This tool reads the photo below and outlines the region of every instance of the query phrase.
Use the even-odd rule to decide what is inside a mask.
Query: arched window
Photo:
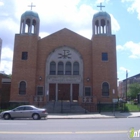
[[[73,75],[79,75],[79,63],[78,62],[74,62],[73,67]]]
[[[34,34],[36,33],[36,29],[35,31],[36,27],[35,29],[36,25],[36,20],[33,20],[32,27],[32,31],[30,31]]]
[[[58,75],[63,75],[64,73],[64,66],[63,62],[59,62],[58,65]]]
[[[105,34],[106,33],[106,29],[105,26],[106,28],[105,20],[103,19],[101,19],[101,34]]]
[[[99,34],[99,21],[97,19],[95,22],[95,34]]]
[[[71,63],[69,62],[66,63],[65,71],[65,75],[71,75]]]
[[[51,62],[50,65],[50,75],[56,75],[56,63],[55,62]]]
[[[105,81],[102,85],[102,96],[109,96],[109,84],[106,82]]]
[[[26,82],[25,81],[21,81],[19,85],[19,94],[22,95],[26,94]]]

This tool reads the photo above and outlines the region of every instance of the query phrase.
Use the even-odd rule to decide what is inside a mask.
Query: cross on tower
[[[101,5],[103,4],[101,2],[99,6],[96,7],[100,7],[101,12],[102,11],[102,7],[106,7]]]
[[[31,5],[27,6],[32,8],[31,9],[31,11],[33,7],[37,7],[35,5],[34,6],[32,2]]]

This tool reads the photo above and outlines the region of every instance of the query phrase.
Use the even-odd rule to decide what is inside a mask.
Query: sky
[[[29,6],[32,2],[34,6],[32,10],[38,13],[40,18],[40,31],[39,36],[42,38],[60,30],[64,28],[67,28],[91,40],[92,34],[92,19],[94,14],[100,11],[100,8],[96,6],[101,3],[105,6],[102,10],[110,14],[111,18],[112,30],[112,34],[116,36],[116,42],[117,64],[117,76],[119,81],[126,79],[126,70],[128,73],[128,77],[134,76],[140,73],[140,0],[31,0],[23,0],[25,1],[17,0],[0,0],[0,37],[2,40],[2,50],[1,55],[0,70],[7,74],[12,74],[13,51],[14,47],[14,40],[15,34],[19,34],[20,26],[20,19],[22,14],[26,11],[31,10]]]

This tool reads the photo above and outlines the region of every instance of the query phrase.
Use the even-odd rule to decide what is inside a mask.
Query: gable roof
[[[80,35],[77,33],[66,28],[64,28],[60,30],[45,37],[41,39],[41,40],[49,38],[54,36],[58,36],[71,37],[75,37],[83,40],[83,39],[88,41],[92,41],[91,40],[81,35]]]

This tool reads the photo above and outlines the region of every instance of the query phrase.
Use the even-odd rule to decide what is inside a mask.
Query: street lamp
[[[126,103],[127,101],[127,81],[128,75],[128,71],[126,69]]]

